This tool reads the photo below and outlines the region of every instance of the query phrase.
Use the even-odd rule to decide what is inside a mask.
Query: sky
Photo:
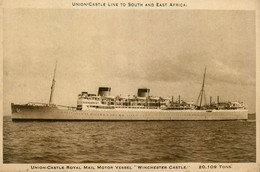
[[[243,101],[248,107],[250,113],[255,112],[256,78],[255,12],[249,11],[188,10],[108,10],[94,9],[90,10],[54,9],[4,9],[4,73],[4,114],[8,116],[11,112],[10,107],[11,102],[23,104],[30,102],[39,102],[48,103],[52,79],[56,60],[58,60],[56,78],[56,82],[53,100],[55,104],[76,106],[77,96],[82,90],[91,93],[97,93],[98,87],[107,86],[112,88],[111,95],[137,95],[137,88],[151,88],[150,95],[165,97],[174,96],[175,101],[180,94],[182,100],[196,102],[201,88],[204,70],[207,65],[205,88],[208,103],[211,95],[214,102],[219,95],[221,101]]]

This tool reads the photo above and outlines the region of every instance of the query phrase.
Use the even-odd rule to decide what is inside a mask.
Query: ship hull
[[[84,110],[60,109],[56,107],[43,106],[39,106],[19,105],[12,104],[12,120],[77,120],[77,121],[81,120],[92,121],[92,120],[99,121],[107,120],[116,121],[125,121],[123,120],[131,121],[135,121],[142,120],[140,121],[160,120],[164,120],[168,121],[175,120],[244,120],[248,119],[248,110],[211,110],[213,111],[205,110],[172,110],[150,109],[132,109],[128,108],[116,109],[94,109]]]

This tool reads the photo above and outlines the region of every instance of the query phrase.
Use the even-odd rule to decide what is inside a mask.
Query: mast
[[[197,105],[199,100],[200,100],[199,107],[201,107],[202,101],[203,95],[204,97],[205,101],[204,99],[206,105],[206,98],[204,88],[205,80],[206,72],[206,68],[208,67],[205,67],[203,80],[202,87],[201,91],[200,92],[199,96],[197,100]]]
[[[50,97],[49,101],[49,105],[53,104],[52,100],[54,92],[55,84],[56,81],[55,80],[56,71],[57,65],[57,59],[56,62],[54,72],[52,83]]]

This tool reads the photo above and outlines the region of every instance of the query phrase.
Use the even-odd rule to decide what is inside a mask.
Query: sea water
[[[247,121],[145,121],[93,122],[84,121],[80,122],[57,121],[55,122],[33,121],[25,122],[12,122],[10,117],[4,117],[3,124],[3,162],[6,163],[167,163],[190,162],[256,162],[256,125],[255,118]]]

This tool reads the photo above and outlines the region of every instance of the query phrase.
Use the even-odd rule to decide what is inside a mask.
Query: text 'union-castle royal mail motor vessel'
[[[121,96],[110,96],[111,88],[107,87],[100,87],[97,94],[91,94],[87,92],[83,92],[78,95],[77,107],[62,106],[53,104],[52,99],[54,91],[55,81],[56,65],[55,67],[49,103],[50,104],[38,103],[31,103],[20,105],[11,103],[12,113],[12,120],[130,120],[128,121],[135,120],[241,120],[248,119],[248,111],[241,102],[219,102],[219,98],[213,104],[211,97],[209,105],[202,105],[202,99],[205,99],[204,88],[206,68],[204,74],[202,88],[197,101],[196,105],[192,102],[183,102],[180,98],[176,101],[171,98],[165,98],[153,96],[150,96],[150,89],[144,88],[138,89],[136,96],[129,96],[125,97]]]

